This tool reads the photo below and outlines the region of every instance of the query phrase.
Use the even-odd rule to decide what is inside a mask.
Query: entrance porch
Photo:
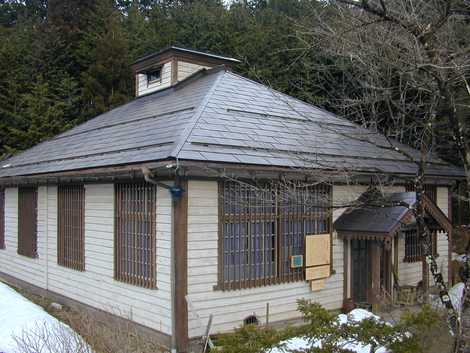
[[[350,300],[359,305],[373,306],[382,302],[396,303],[399,291],[403,291],[404,283],[400,280],[401,274],[399,269],[412,268],[417,272],[416,277],[422,280],[424,275],[429,276],[429,271],[422,255],[421,242],[416,231],[416,222],[412,209],[416,202],[416,196],[414,192],[395,193],[378,195],[369,192],[361,196],[359,205],[344,212],[336,221],[334,226],[338,236],[344,240],[344,298]],[[450,241],[452,233],[452,226],[450,221],[444,213],[428,197],[424,196],[424,203],[426,214],[425,222],[433,234],[433,251],[435,256],[439,256],[436,245],[438,232],[445,232]],[[442,270],[450,273],[450,268],[447,264]],[[414,283],[415,288],[419,283]]]

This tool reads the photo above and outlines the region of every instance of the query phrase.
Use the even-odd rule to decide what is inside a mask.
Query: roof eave
[[[178,54],[178,53],[187,54],[199,57],[204,57],[229,63],[233,64],[237,64],[241,62],[240,60],[234,58],[201,51],[193,50],[192,49],[175,46],[168,46],[157,52],[151,53],[139,58],[132,63],[131,66],[134,66],[141,63],[158,57],[171,52]]]
[[[151,169],[168,165],[168,162],[176,162],[179,167],[185,170],[185,175],[192,177],[215,178],[221,178],[228,175],[232,175],[241,178],[277,178],[285,176],[314,179],[320,177],[325,180],[340,184],[353,181],[362,184],[370,184],[372,178],[385,178],[390,183],[397,185],[406,183],[415,174],[391,173],[383,173],[375,171],[353,171],[346,176],[334,169],[326,169],[249,164],[209,161],[189,160],[179,159],[169,155],[166,159],[129,164],[123,164],[82,169],[76,169],[46,173],[19,175],[0,177],[0,185],[19,184],[25,181],[36,182],[40,180],[63,178],[83,178],[87,176],[102,175],[112,176],[124,171],[140,170],[143,165]],[[426,175],[427,182],[447,186],[451,185],[457,180],[465,178],[451,175]]]
[[[142,162],[131,164],[127,164],[81,169],[26,175],[10,176],[0,178],[0,185],[5,186],[13,186],[27,184],[48,184],[64,182],[99,182],[108,181],[110,182],[122,179],[143,179],[142,168],[147,168],[153,171],[160,171],[157,175],[158,178],[172,178],[174,173],[173,169],[168,167],[174,165],[174,159],[168,158],[167,159],[156,161]]]
[[[251,175],[257,172],[272,172],[284,174],[298,174],[314,176],[316,172],[324,174],[327,173],[336,180],[341,180],[345,178],[344,171],[336,169],[318,168],[312,168],[289,166],[284,166],[253,164],[228,162],[214,161],[207,161],[184,159],[178,159],[180,165],[184,166],[188,169],[194,169],[203,166],[206,171],[209,169],[218,170],[220,175],[225,175],[227,171]],[[366,178],[370,183],[371,177],[395,177],[399,181],[409,180],[409,178],[414,178],[415,174],[411,173],[391,172],[384,172],[373,170],[357,170],[355,171],[349,171],[347,177],[351,177],[356,178],[362,176]],[[447,185],[451,185],[457,180],[463,180],[466,176],[428,174],[424,177],[432,183]]]

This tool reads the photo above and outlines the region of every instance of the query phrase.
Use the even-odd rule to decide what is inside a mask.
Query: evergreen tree
[[[127,101],[132,93],[128,39],[122,24],[122,14],[114,6],[113,1],[102,1],[97,6],[91,18],[91,25],[88,29],[81,44],[82,53],[87,53],[90,62],[89,66],[81,75],[81,82],[83,89],[82,101],[84,118],[86,119],[108,110]]]
[[[333,9],[327,2],[304,0],[242,0],[231,2],[229,6],[221,0],[25,0],[0,0],[0,156],[8,151],[17,151],[26,147],[23,134],[29,134],[25,118],[32,119],[32,106],[40,107],[43,99],[60,98],[65,87],[71,87],[69,99],[73,108],[55,104],[55,109],[64,109],[54,113],[62,129],[91,118],[134,97],[133,78],[129,66],[137,58],[170,45],[177,45],[229,55],[240,59],[242,63],[235,67],[235,71],[286,93],[341,114],[335,100],[347,95],[354,97],[357,88],[353,83],[359,78],[353,63],[308,47],[299,34],[308,30],[312,13],[319,10],[324,14]],[[58,131],[58,126],[36,129],[34,141],[49,137],[50,131]],[[451,147],[446,147],[445,139],[440,139],[439,150],[446,157],[456,155]],[[458,106],[465,116],[468,96],[464,91]],[[462,39],[466,38],[467,28],[462,28]],[[386,113],[387,107],[377,106]],[[33,104],[34,98],[40,102]]]

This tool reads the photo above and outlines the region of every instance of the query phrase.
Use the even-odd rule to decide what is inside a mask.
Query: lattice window
[[[415,262],[422,261],[422,252],[423,254],[421,243],[417,235],[416,230],[410,230],[405,232],[405,255],[404,262]],[[430,184],[424,184],[424,192],[429,199],[435,203],[437,202],[437,186]],[[437,253],[437,233],[433,231],[432,238],[432,244],[433,254],[436,255]],[[411,192],[415,191],[414,185],[409,184],[404,187],[407,192]]]
[[[276,217],[275,191],[270,185],[263,188],[255,188],[247,184],[228,182],[221,184],[223,196],[221,200],[223,216],[221,224],[223,228],[223,273],[224,281],[229,287],[233,285],[247,286],[262,281],[267,284],[273,282],[277,276],[276,255],[278,238],[276,232],[277,224]]]
[[[406,230],[405,233],[405,255],[404,262],[418,262],[423,260],[423,251],[420,240],[417,234],[417,230]],[[432,232],[432,247],[433,255],[437,255],[437,232]]]
[[[279,205],[280,232],[281,244],[280,254],[282,263],[280,267],[281,271],[280,275],[283,281],[297,281],[305,279],[304,270],[302,267],[298,268],[291,268],[291,257],[294,255],[305,255],[305,236],[313,234],[323,234],[329,232],[329,225],[330,219],[329,215],[330,205],[330,187],[326,185],[312,185],[297,183],[299,184],[280,185],[278,193],[280,197],[278,201]]]
[[[454,226],[466,226],[470,225],[470,201],[467,197],[467,186],[466,182],[459,182],[455,188],[448,188],[451,198],[451,211],[452,219]]]
[[[18,254],[33,258],[38,256],[37,251],[37,188],[33,187],[20,187],[18,190]]]
[[[5,190],[4,188],[0,188],[0,249],[5,249]]]
[[[330,224],[330,215],[329,206],[331,188],[325,185],[316,185],[268,183],[255,186],[241,182],[225,181],[219,184],[220,205],[219,272],[219,286],[223,289],[245,288],[283,282],[303,280],[305,276],[303,268],[291,268],[291,256],[296,255],[303,255],[305,251],[305,235],[310,234],[317,234],[329,232]]]
[[[85,269],[84,248],[84,227],[85,191],[83,185],[59,185],[58,191],[58,264],[75,270],[82,271]]]
[[[150,288],[154,288],[156,284],[156,187],[150,184],[131,183],[127,184],[115,184],[115,278],[120,281],[139,286]]]
[[[437,188],[435,185],[429,184],[425,184],[424,187],[424,192],[430,199],[432,201],[435,203],[437,202]],[[405,191],[407,192],[411,192],[415,191],[415,189],[414,185],[408,184],[405,187]]]

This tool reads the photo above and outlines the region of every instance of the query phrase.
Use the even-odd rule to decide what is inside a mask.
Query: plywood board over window
[[[327,234],[309,235],[306,238],[306,280],[310,281],[312,291],[316,291],[324,288],[326,279],[331,275],[331,238],[330,234],[326,233]]]
[[[154,185],[142,183],[115,184],[115,279],[130,284],[147,288],[156,288],[156,188]]]
[[[29,257],[34,258],[38,256],[37,251],[37,187],[20,187],[18,190],[18,254]]]
[[[306,237],[306,267],[319,266],[326,265],[330,265],[330,256],[331,238],[330,234],[321,234],[317,235],[310,235]]]
[[[57,246],[58,254],[58,264],[62,266],[81,271],[85,270],[84,237],[84,220],[85,198],[85,191],[83,185],[59,185],[58,190],[58,242]]]

